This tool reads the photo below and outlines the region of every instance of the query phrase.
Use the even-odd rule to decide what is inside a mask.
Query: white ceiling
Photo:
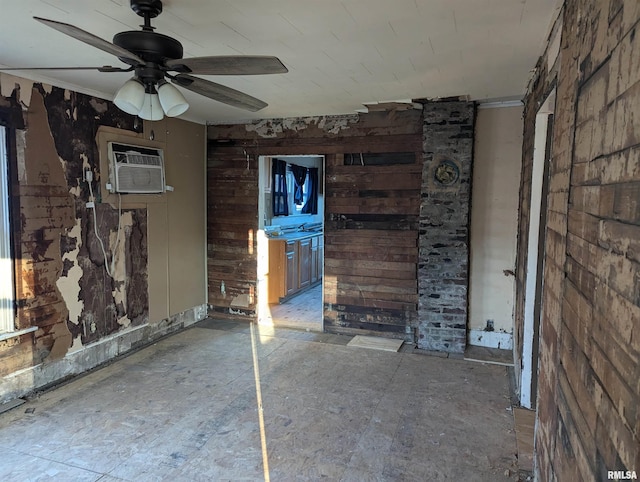
[[[164,12],[151,22],[159,32],[174,37],[184,45],[185,57],[215,55],[276,55],[289,68],[288,74],[257,76],[202,76],[208,79],[237,89],[264,100],[270,105],[256,114],[236,109],[185,91],[191,108],[181,117],[203,123],[237,122],[250,119],[352,113],[364,103],[468,95],[475,100],[522,99],[532,69],[540,54],[552,20],[557,13],[558,0],[164,0]],[[130,9],[129,0],[0,0],[3,24],[0,30],[0,65],[7,67],[40,66],[124,66],[113,56],[64,35],[32,19],[37,16],[72,24],[110,41],[116,32],[138,29],[143,20]],[[64,72],[59,71],[33,72],[21,71],[14,74],[110,99],[118,88],[132,74],[89,71]]]

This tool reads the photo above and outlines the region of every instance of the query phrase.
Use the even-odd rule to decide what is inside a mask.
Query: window
[[[319,183],[319,174],[320,168],[315,166],[322,163],[321,156],[309,159],[295,158],[300,164],[287,162],[283,159],[272,158],[271,163],[271,186],[264,185],[264,193],[271,191],[272,216],[313,215],[318,214]]]
[[[9,205],[10,201],[9,190],[8,162],[7,145],[7,133],[5,128],[0,125],[0,223],[2,227],[2,232],[0,235],[0,333],[5,333],[14,331],[15,327],[14,322],[14,292],[13,263],[11,253],[11,229],[9,215]]]
[[[288,197],[291,201],[294,208],[289,210],[290,214],[301,214],[303,206],[307,202],[309,195],[309,179],[308,175],[300,188],[301,195],[296,196],[296,181],[293,172],[289,169],[287,172],[287,177]]]
[[[318,194],[318,167],[305,167],[292,164],[288,165],[287,176],[287,182],[289,193],[289,198],[292,205],[290,209],[290,214],[308,214],[313,215],[317,214]]]

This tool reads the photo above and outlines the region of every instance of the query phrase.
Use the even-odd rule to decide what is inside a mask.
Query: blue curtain
[[[288,202],[286,176],[286,162],[282,160],[274,159],[272,161],[272,200],[273,216],[286,216],[289,214],[288,209]]]
[[[291,164],[290,166],[294,179],[295,183],[294,196],[294,204],[300,204],[304,203],[303,188],[307,175],[307,168],[302,166]]]
[[[302,209],[302,213],[307,214],[318,214],[318,182],[319,184],[318,175],[319,168],[308,168],[309,184],[309,189],[307,202],[305,204]]]

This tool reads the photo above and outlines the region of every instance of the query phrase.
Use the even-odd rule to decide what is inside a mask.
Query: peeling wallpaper
[[[247,132],[254,132],[259,136],[263,138],[276,138],[281,134],[288,132],[298,132],[310,129],[316,129],[326,133],[336,135],[353,125],[358,123],[359,119],[358,114],[353,115],[327,116],[303,117],[299,118],[267,119],[244,125]]]
[[[25,107],[29,107],[30,103],[33,81],[4,73],[0,73],[0,96],[7,98],[11,97],[12,95],[16,95],[18,101]]]
[[[111,102],[0,73],[0,124],[6,127],[9,164],[10,200],[16,299],[15,332],[0,333],[0,403],[20,397],[93,368],[167,334],[177,331],[207,317],[206,279],[205,168],[206,126],[170,117],[157,122],[144,123],[116,108]],[[157,195],[116,195],[100,190],[108,176],[107,143],[121,141],[164,149],[167,181],[175,188],[173,192]],[[83,173],[89,169],[93,175],[91,191]],[[93,190],[96,209],[85,207]]]
[[[119,111],[109,102],[55,87],[44,86],[3,74],[0,78],[0,108],[4,119],[22,118],[23,126],[17,121],[8,127],[17,127],[12,168],[12,189],[16,267],[17,329],[37,327],[34,336],[20,337],[19,342],[0,344],[0,374],[4,375],[38,363],[63,357],[73,346],[73,350],[112,334],[122,328],[146,323],[148,319],[147,246],[147,213],[145,208],[119,210],[105,203],[96,203],[96,227],[92,210],[84,206],[89,199],[89,188],[84,178],[84,171],[89,168],[94,173],[93,190],[99,202],[101,194],[98,149],[95,139],[99,125],[134,131],[133,118]],[[110,263],[115,255],[113,279],[107,274],[104,263]],[[94,231],[105,243],[106,260]]]

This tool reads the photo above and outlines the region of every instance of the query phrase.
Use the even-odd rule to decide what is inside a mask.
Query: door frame
[[[540,321],[543,315],[544,259],[545,250],[547,198],[549,186],[549,167],[551,156],[551,146],[556,93],[555,88],[546,98],[536,115],[530,203],[524,305],[523,350],[521,361],[520,398],[520,406],[531,409],[535,408],[537,395],[537,377],[539,349]]]
[[[269,247],[268,243],[269,239],[265,233],[266,213],[266,193],[271,190],[271,181],[270,160],[274,158],[280,159],[309,157],[316,158],[321,158],[321,175],[319,179],[319,192],[322,196],[318,203],[322,205],[322,221],[323,231],[322,238],[324,238],[324,205],[326,158],[326,154],[287,154],[285,155],[259,155],[258,160],[258,183],[259,187],[258,198],[258,230],[256,238],[257,242],[257,290],[256,304],[258,324],[271,324],[271,318],[269,309],[268,296]],[[324,331],[324,257],[323,255],[320,273],[322,277],[321,285],[322,307],[320,313],[320,331]]]

